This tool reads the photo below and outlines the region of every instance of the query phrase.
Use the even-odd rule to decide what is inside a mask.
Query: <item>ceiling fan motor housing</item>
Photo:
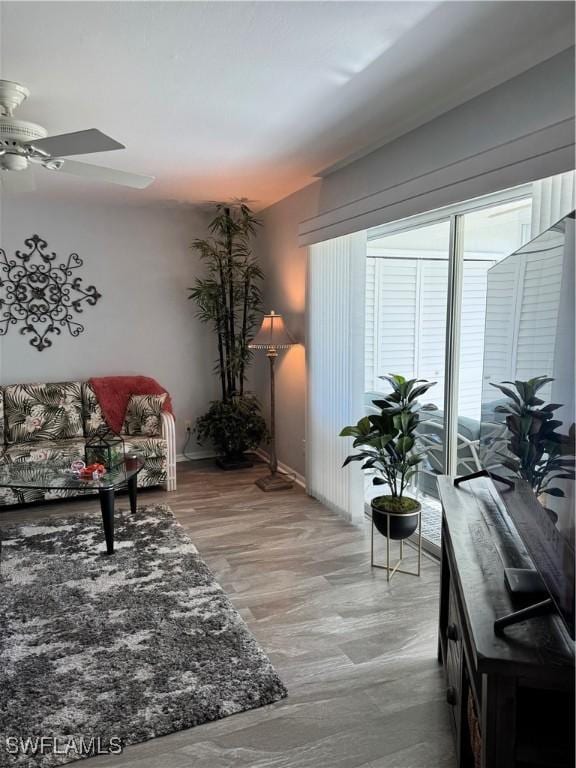
[[[8,149],[12,147],[16,150],[19,145],[32,143],[35,140],[47,137],[47,130],[41,126],[37,124],[12,117],[0,116],[0,149]]]
[[[0,168],[7,170],[24,170],[28,165],[27,156],[29,152],[26,146],[35,140],[47,137],[47,131],[37,124],[17,119],[13,117],[0,116]]]
[[[34,141],[47,136],[47,131],[40,125],[13,117],[13,111],[26,99],[29,94],[28,90],[19,84],[11,81],[0,80],[0,168],[7,170],[23,170],[27,168],[29,151],[26,146]]]

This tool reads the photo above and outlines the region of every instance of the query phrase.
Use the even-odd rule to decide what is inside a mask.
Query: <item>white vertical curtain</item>
[[[364,512],[364,479],[357,463],[343,469],[342,463],[351,450],[351,439],[339,437],[339,430],[363,417],[364,363],[364,318],[366,251],[366,231],[327,241],[310,247],[308,273],[308,314],[307,353],[308,383],[307,416],[307,491],[335,511],[353,522],[362,521]]]

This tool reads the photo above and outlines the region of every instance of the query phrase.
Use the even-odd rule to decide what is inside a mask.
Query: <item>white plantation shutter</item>
[[[373,264],[374,287],[370,286],[366,293],[367,315],[366,334],[374,339],[366,344],[371,355],[366,362],[366,391],[386,391],[387,385],[378,377],[392,373],[402,375],[407,378],[420,377],[438,381],[438,385],[429,391],[429,400],[441,407],[443,398],[444,342],[446,315],[447,275],[447,261],[438,259],[396,258],[384,258],[367,259]]]
[[[407,378],[418,377],[438,382],[427,394],[427,400],[443,409],[444,391],[445,340],[448,265],[447,260],[442,258],[398,258],[380,257],[368,259],[366,298],[366,350],[365,387],[367,392],[381,391],[387,387],[378,377],[390,373],[399,373]],[[466,260],[463,281],[462,326],[461,331],[462,361],[459,411],[461,415],[479,418],[482,381],[486,286],[486,274],[493,260]]]
[[[521,260],[515,257],[509,257],[493,267],[488,276],[488,288],[486,305],[485,352],[485,366],[483,384],[483,402],[489,402],[502,397],[490,384],[512,379],[513,363],[513,351],[515,332],[516,302],[518,298],[517,288],[520,277]]]
[[[515,379],[524,380],[541,375],[553,376],[557,329],[558,324],[564,253],[563,248],[563,237],[559,236],[561,243],[555,245],[551,242],[546,250],[535,252],[524,259],[521,284],[522,299],[519,311],[515,362]],[[538,393],[541,398],[547,400],[551,399],[551,385],[549,384]]]
[[[357,422],[363,416],[364,358],[366,233],[358,233],[311,246],[309,253],[307,358],[308,368],[307,466],[307,491],[335,511],[354,521],[362,520],[364,514],[363,477],[357,462],[343,469],[341,464],[352,450],[351,439],[339,438],[339,433],[344,426]]]
[[[376,377],[373,388],[377,391],[388,388],[378,377],[392,373],[399,373],[410,378],[414,369],[416,353],[416,309],[418,297],[418,286],[417,265],[415,261],[406,259],[377,259],[377,290],[378,304],[376,309],[377,323],[376,362]]]
[[[554,359],[557,335],[564,255],[562,234],[550,233],[524,247],[521,253],[508,257],[494,267],[488,277],[487,317],[486,330],[486,374],[484,396],[486,402],[499,398],[495,390],[489,391],[489,382],[499,383],[506,380],[525,380],[538,376],[553,374]],[[545,401],[551,398],[551,386],[547,385],[539,394]]]
[[[444,396],[445,339],[446,335],[446,311],[448,280],[448,262],[445,258],[438,260],[424,260],[419,263],[420,279],[420,311],[418,352],[415,373],[419,378],[437,382],[435,386],[427,393],[426,400],[433,403],[439,408],[443,408]]]
[[[543,232],[573,210],[576,206],[576,185],[575,180],[576,174],[573,170],[566,173],[533,182],[532,195],[531,233],[532,238]]]
[[[484,356],[487,275],[488,269],[495,263],[492,261],[466,259],[464,264],[462,293],[463,297],[460,334],[461,342],[460,353],[458,410],[460,415],[480,420],[481,413],[482,377]]]
[[[373,259],[367,259],[366,264],[366,284],[365,307],[365,387],[366,391],[371,391],[374,386],[374,381],[377,375],[376,370],[376,313],[377,309],[376,286],[376,261]]]

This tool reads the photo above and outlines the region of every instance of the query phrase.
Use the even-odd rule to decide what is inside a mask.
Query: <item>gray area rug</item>
[[[121,511],[116,513],[116,553],[105,557],[100,516],[45,520],[4,527],[0,518],[3,544],[0,565],[0,766],[52,766],[138,742],[277,701],[287,693],[270,662],[200,556],[187,534],[165,505],[141,508],[135,516]],[[23,754],[21,739],[28,740]]]

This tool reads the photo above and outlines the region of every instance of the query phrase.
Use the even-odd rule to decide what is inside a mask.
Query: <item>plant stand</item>
[[[422,541],[422,509],[417,512],[419,516],[418,525],[418,536],[417,553],[418,563],[416,571],[403,570],[399,566],[402,564],[404,555],[404,540],[400,539],[400,556],[395,564],[391,566],[390,561],[390,517],[391,513],[381,510],[382,514],[386,514],[387,520],[386,553],[386,564],[379,564],[374,561],[374,524],[373,515],[371,518],[371,567],[375,568],[379,568],[387,571],[387,581],[389,582],[395,573],[402,573],[415,576],[420,577],[421,573]]]

